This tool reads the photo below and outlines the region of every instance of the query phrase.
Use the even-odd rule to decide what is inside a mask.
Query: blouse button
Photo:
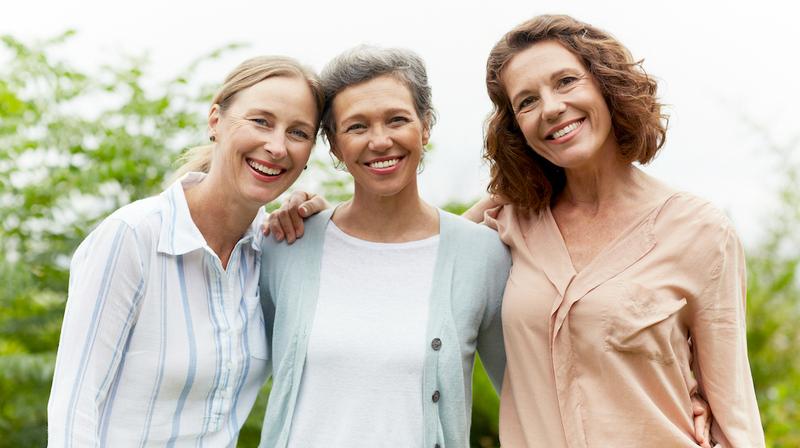
[[[432,396],[432,401],[435,403],[439,401],[440,397],[440,393],[438,390],[434,392]]]
[[[440,338],[434,338],[431,343],[431,348],[432,346],[433,350],[437,351],[441,348],[442,344],[442,342]]]

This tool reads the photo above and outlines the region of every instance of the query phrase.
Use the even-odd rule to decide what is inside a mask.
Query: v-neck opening
[[[673,197],[680,192],[671,192],[653,207],[643,214],[641,218],[636,220],[628,226],[598,252],[580,271],[576,269],[567,246],[566,241],[555,219],[550,206],[546,210],[547,216],[549,223],[556,235],[563,254],[574,276],[579,277],[585,272],[589,272],[596,269],[596,264],[599,264],[599,260],[607,257],[609,253],[613,253],[615,248],[621,245],[625,240],[638,233],[637,231],[641,226],[652,222],[654,218]]]

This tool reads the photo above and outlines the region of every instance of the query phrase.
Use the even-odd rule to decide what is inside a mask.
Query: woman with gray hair
[[[468,447],[474,355],[478,351],[497,390],[505,367],[499,305],[510,266],[509,253],[494,231],[432,207],[418,195],[417,171],[435,119],[424,63],[417,55],[407,50],[358,47],[333,59],[321,75],[326,98],[321,124],[334,156],[355,179],[353,199],[305,221],[305,238],[290,246],[269,238],[263,243],[261,293],[268,325],[272,325],[273,385],[262,432],[262,447]]]

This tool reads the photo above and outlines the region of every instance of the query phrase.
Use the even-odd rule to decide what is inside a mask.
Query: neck
[[[217,183],[210,174],[201,182],[185,191],[188,206],[192,219],[209,246],[218,256],[224,269],[227,267],[227,263],[235,246],[250,225],[257,214],[259,206],[255,204],[246,204],[239,198],[228,192],[224,184]]]
[[[397,194],[390,196],[382,196],[363,191],[356,185],[355,192],[352,200],[344,204],[336,210],[333,219],[337,226],[350,235],[369,241],[394,243],[419,240],[438,234],[439,230],[439,218],[437,210],[422,200],[415,185],[411,185]]]

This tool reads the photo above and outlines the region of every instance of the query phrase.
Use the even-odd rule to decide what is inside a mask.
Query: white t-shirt
[[[422,405],[422,377],[432,278],[440,236],[404,243],[378,243],[361,240],[346,234],[330,221],[326,229],[322,258],[319,296],[310,337],[302,379],[289,437],[289,447],[421,447],[423,434]]]

